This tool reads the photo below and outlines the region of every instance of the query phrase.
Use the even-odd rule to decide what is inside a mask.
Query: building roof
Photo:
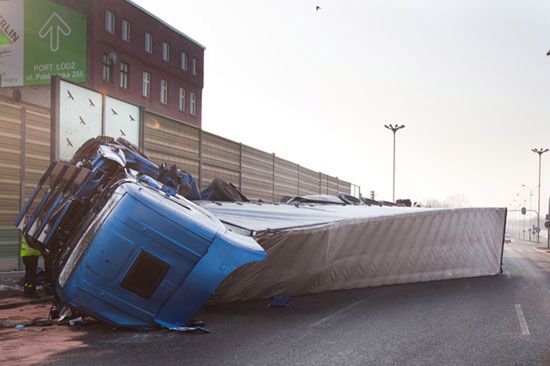
[[[153,18],[159,22],[173,31],[184,37],[190,41],[194,43],[200,47],[205,51],[206,47],[187,35],[164,21],[160,18],[150,12],[134,2],[135,1],[129,0],[125,0],[129,3],[140,10]]]

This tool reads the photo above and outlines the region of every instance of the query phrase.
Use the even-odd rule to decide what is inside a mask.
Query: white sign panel
[[[136,146],[140,146],[140,109],[136,106],[107,96],[105,102],[105,116],[104,120],[105,124],[104,134],[108,136],[116,138],[121,137],[127,140]]]
[[[137,106],[102,94],[91,89],[86,88],[58,78],[59,82],[59,89],[54,97],[58,106],[58,113],[57,122],[53,124],[58,128],[55,132],[57,144],[52,144],[54,159],[64,161],[70,161],[76,152],[87,140],[100,136],[108,136],[115,139],[122,137],[139,148],[141,135],[141,109]]]
[[[59,137],[58,141],[59,153],[58,160],[68,161],[72,158],[74,154],[83,143],[89,139],[102,135],[102,94],[64,81],[60,81],[59,98]]]

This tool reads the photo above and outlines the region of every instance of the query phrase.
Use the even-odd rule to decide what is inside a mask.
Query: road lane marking
[[[317,326],[329,321],[339,315],[350,309],[363,302],[363,300],[360,300],[340,310],[335,312],[330,315],[323,318],[316,322],[311,324],[310,326],[313,327]]]
[[[523,335],[529,335],[530,333],[520,304],[516,304],[514,305],[516,312],[521,330]]]

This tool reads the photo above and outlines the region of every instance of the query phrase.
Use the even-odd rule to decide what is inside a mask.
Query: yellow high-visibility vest
[[[41,255],[40,251],[30,247],[27,242],[24,235],[22,235],[22,241],[21,245],[20,254],[21,257],[34,256],[39,256]]]

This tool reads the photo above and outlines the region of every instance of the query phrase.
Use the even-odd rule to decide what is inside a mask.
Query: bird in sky
[[[95,105],[91,99],[89,97],[88,101],[89,99],[90,107],[95,107]]]
[[[135,122],[135,120],[133,116],[131,115],[129,115],[130,120],[133,122]]]
[[[111,110],[113,114],[114,115],[118,115],[118,114],[112,107]]]
[[[66,138],[66,139],[68,146],[73,147],[74,147],[74,146],[69,139],[70,138]]]
[[[67,91],[68,95],[68,99],[70,99],[74,100],[74,98],[70,91],[68,89]]]
[[[85,126],[86,124],[82,117],[80,116],[79,115],[80,123],[81,124]]]
[[[321,7],[320,6],[316,6],[316,11],[322,10],[321,9]]]
[[[126,135],[122,129],[119,129],[121,133],[122,136],[126,136]]]

